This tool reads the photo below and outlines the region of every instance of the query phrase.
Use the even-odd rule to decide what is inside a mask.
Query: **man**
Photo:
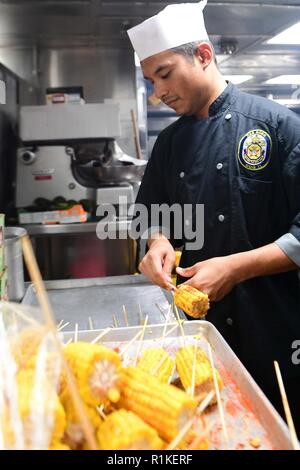
[[[185,282],[207,293],[212,303],[206,319],[215,325],[280,412],[282,408],[273,363],[277,359],[282,371],[294,419],[300,428],[300,362],[292,359],[294,341],[300,338],[300,293],[297,270],[300,265],[300,121],[294,113],[266,99],[243,93],[223,78],[216,65],[213,48],[208,39],[202,13],[205,3],[171,5],[155,16],[127,31],[140,60],[144,75],[153,85],[156,96],[179,114],[180,118],[159,135],[145,173],[137,199],[149,208],[154,204],[204,204],[205,217],[204,230],[204,246],[199,250],[183,249],[181,265],[177,270],[181,282]],[[175,260],[174,247],[178,242],[162,228],[152,229],[148,242],[149,249],[140,265],[140,270],[155,283],[166,289],[171,289],[171,273]],[[185,246],[185,238],[180,242]]]

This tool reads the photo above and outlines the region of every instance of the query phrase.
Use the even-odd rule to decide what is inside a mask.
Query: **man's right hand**
[[[174,290],[175,287],[172,283],[171,273],[175,264],[175,253],[174,249],[168,240],[164,235],[158,234],[148,241],[149,250],[142,260],[139,266],[139,270],[155,284],[159,285],[159,286],[168,290]]]

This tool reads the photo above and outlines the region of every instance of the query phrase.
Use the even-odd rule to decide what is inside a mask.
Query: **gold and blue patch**
[[[270,135],[266,132],[259,129],[255,129],[248,132],[244,135],[240,141],[238,151],[238,158],[239,162],[242,166],[248,170],[255,171],[261,170],[267,166],[270,160],[271,153],[272,147],[272,141]]]

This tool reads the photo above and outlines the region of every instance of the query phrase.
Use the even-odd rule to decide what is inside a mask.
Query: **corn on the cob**
[[[213,373],[210,361],[205,353],[202,349],[198,348],[195,350],[195,345],[189,345],[180,349],[176,354],[176,366],[180,379],[185,390],[189,391],[192,384],[194,361],[195,359],[195,367],[194,384],[195,388],[194,393],[203,397],[212,390],[215,390],[213,377]],[[223,383],[217,369],[216,375],[220,391],[223,387]],[[211,403],[215,403],[216,397],[215,395],[211,402]]]
[[[120,409],[110,414],[100,427],[97,434],[98,438],[99,446],[101,450],[160,450],[163,446],[163,442],[159,437],[157,431],[147,424],[139,417],[130,411]]]
[[[66,419],[64,410],[55,391],[50,384],[45,381],[41,390],[39,390],[39,397],[35,397],[35,372],[31,368],[26,370],[22,370],[18,373],[16,378],[17,388],[17,403],[21,426],[21,431],[24,437],[24,442],[25,448],[32,448],[33,442],[33,433],[45,433],[41,443],[48,446],[48,442],[60,441],[64,433],[66,423]],[[8,408],[4,410],[5,422],[4,421],[5,440],[5,445],[9,448],[14,448],[16,444],[16,436],[15,432],[21,432],[15,429],[15,424]],[[36,399],[41,400],[42,409],[35,408],[36,404]],[[47,400],[43,396],[43,392],[47,392]]]
[[[122,370],[120,375],[121,397],[119,406],[132,411],[157,430],[160,436],[169,442],[176,436],[182,427],[193,414],[197,405],[197,401],[193,398],[189,396],[183,391],[171,385],[161,383],[157,378],[152,376],[136,367],[130,367]]]
[[[71,448],[67,445],[60,441],[55,441],[50,445],[49,450],[63,450],[63,451],[67,450],[71,450]]]
[[[77,384],[79,393],[83,400],[87,405],[96,406],[102,404],[107,398],[113,402],[118,401],[120,394],[117,386],[118,376],[118,372],[121,365],[120,359],[117,353],[111,349],[105,347],[101,345],[81,342],[71,343],[64,348],[64,354],[67,361],[74,374]],[[64,390],[64,383],[61,390]]]
[[[206,315],[209,308],[209,299],[207,295],[199,290],[189,285],[183,284],[178,287],[175,291],[174,295],[174,299],[175,305],[182,309],[186,313],[190,316],[194,318],[200,318]]]
[[[64,408],[66,415],[66,420],[67,422],[63,441],[72,449],[77,450],[82,449],[85,443],[85,436],[81,425],[80,418],[77,413],[72,399],[67,389],[66,388],[62,394],[61,392],[60,399],[62,404]],[[84,410],[96,434],[96,432],[102,421],[102,420],[96,408],[83,403]]]
[[[35,364],[31,362],[37,355],[39,348],[44,337],[46,333],[46,328],[40,326],[27,328],[18,334],[12,342],[12,353],[17,365],[21,369],[30,367],[34,368]]]
[[[173,372],[175,362],[174,358],[171,357],[169,353],[162,348],[152,348],[144,351],[140,360],[139,359],[138,367],[142,370],[149,373],[149,374],[157,377],[161,382],[168,383],[169,380]]]

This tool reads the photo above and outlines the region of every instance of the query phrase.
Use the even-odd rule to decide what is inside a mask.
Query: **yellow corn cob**
[[[16,380],[18,397],[17,398],[18,410],[23,432],[25,448],[31,448],[31,439],[34,431],[36,431],[36,425],[41,427],[37,431],[41,433],[45,432],[45,441],[49,436],[49,441],[59,441],[63,436],[66,424],[66,419],[64,410],[55,391],[49,383],[43,382],[42,394],[43,390],[47,390],[47,400],[42,404],[44,408],[39,416],[39,409],[35,409],[36,399],[34,395],[35,379],[35,372],[31,368],[26,370],[21,370],[17,375]],[[15,427],[12,416],[10,416],[8,408],[4,409],[5,423],[4,427],[5,431],[5,445],[9,448],[14,448],[16,442]],[[49,386],[49,391],[45,388]],[[43,399],[42,395],[39,399]]]
[[[176,365],[179,376],[183,386],[186,391],[190,390],[192,383],[193,372],[194,356],[195,358],[195,376],[194,383],[195,387],[194,391],[195,395],[203,395],[203,399],[211,390],[215,391],[212,368],[209,360],[205,353],[201,348],[197,348],[195,356],[195,345],[189,345],[180,349],[176,354]],[[217,370],[216,371],[216,376],[220,391],[223,387],[223,382]],[[213,404],[216,400],[216,396],[214,396],[211,402]]]
[[[12,342],[12,350],[13,356],[19,368],[25,368],[30,367],[34,368],[35,364],[31,362],[36,356],[38,352],[41,343],[47,331],[44,327],[37,326],[24,329],[21,333],[18,334]]]
[[[190,316],[194,318],[200,318],[206,315],[209,308],[209,299],[207,295],[199,290],[191,286],[185,284],[180,286],[175,290],[174,297],[174,301],[176,306],[180,308],[186,313]]]
[[[197,401],[193,398],[189,396],[183,391],[171,385],[162,383],[156,378],[136,367],[130,367],[121,371],[120,378],[121,398],[118,405],[124,408],[132,411],[158,431],[161,437],[169,442],[176,436],[182,427],[193,414],[197,405]]]
[[[77,413],[72,399],[67,389],[60,395],[61,402],[64,408],[66,414],[66,418],[67,422],[64,437],[64,442],[68,444],[72,450],[77,450],[82,449],[85,444],[85,437],[82,428],[81,424],[80,419]],[[91,424],[94,429],[95,433],[101,424],[102,420],[96,408],[82,403],[86,414],[89,419]]]
[[[63,450],[63,451],[67,450],[71,450],[71,448],[67,445],[60,441],[55,441],[50,445],[49,450]]]
[[[164,444],[159,437],[157,431],[147,424],[139,417],[130,411],[126,411],[125,409],[120,409],[109,415],[106,420],[102,422],[97,434],[100,450],[161,450]]]
[[[138,368],[152,375],[157,377],[161,382],[168,383],[169,380],[173,372],[175,361],[169,354],[169,353],[162,348],[152,348],[144,351],[144,352],[138,364]]]
[[[120,359],[117,353],[111,349],[105,347],[101,345],[81,342],[71,343],[64,348],[64,355],[75,377],[80,395],[87,405],[96,406],[102,404],[107,398],[113,402],[117,402],[120,396],[117,385],[118,377],[118,371],[121,365]],[[61,389],[64,390],[64,382]]]

